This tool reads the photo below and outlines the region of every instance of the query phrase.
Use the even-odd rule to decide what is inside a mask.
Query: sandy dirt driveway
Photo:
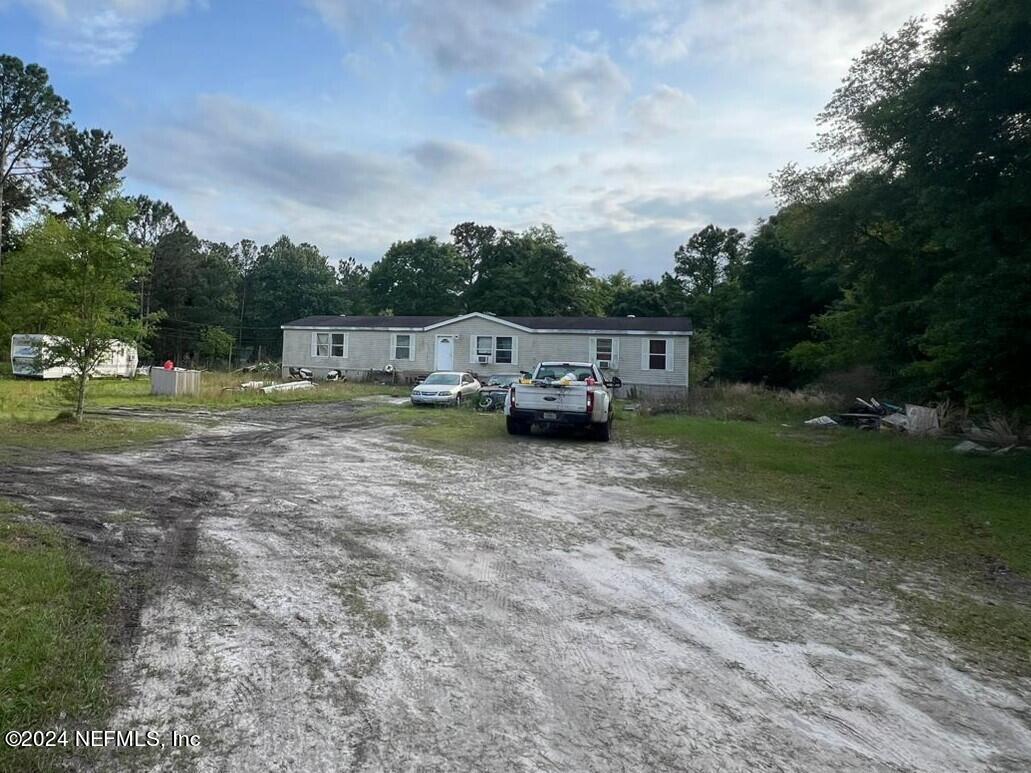
[[[888,600],[867,587],[859,560],[796,550],[780,517],[665,486],[685,461],[664,447],[515,437],[483,447],[482,457],[412,444],[402,430],[355,417],[346,406],[309,406],[242,413],[228,423],[141,452],[54,459],[42,467],[0,472],[0,484],[68,528],[95,532],[95,547],[124,569],[148,569],[117,677],[119,706],[107,726],[199,734],[198,748],[125,751],[105,757],[102,769],[170,771],[505,770],[784,770],[1013,771],[1031,769],[1030,685],[953,668],[947,643],[909,626]]]

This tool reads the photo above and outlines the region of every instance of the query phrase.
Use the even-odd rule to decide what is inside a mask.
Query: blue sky
[[[394,240],[446,232],[465,219],[517,230],[543,221],[556,226],[576,256],[604,274],[623,269],[642,279],[669,269],[675,247],[708,222],[747,228],[772,211],[768,175],[790,161],[810,162],[816,115],[858,51],[914,14],[932,16],[945,8],[945,0],[413,0],[202,1],[182,0],[0,0],[0,50],[46,66],[58,92],[70,100],[77,125],[109,129],[129,152],[126,188],[168,200],[201,237],[217,240],[272,240],[281,233],[316,244],[333,259],[352,255],[370,263]]]

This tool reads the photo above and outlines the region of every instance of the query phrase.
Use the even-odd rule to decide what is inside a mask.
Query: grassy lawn
[[[216,410],[300,402],[333,402],[371,394],[408,394],[409,387],[355,383],[321,382],[313,389],[267,394],[254,390],[243,391],[239,389],[241,382],[263,379],[251,374],[204,372],[201,379],[201,393],[197,396],[176,398],[150,395],[150,379],[97,379],[91,383],[87,400],[87,410],[117,407],[129,407],[163,409],[196,408]],[[9,378],[0,378],[0,416],[27,418],[51,418],[69,404],[60,393],[60,382]]]
[[[105,623],[115,597],[112,584],[100,573],[86,564],[54,530],[17,523],[12,516],[18,509],[0,499],[0,627],[0,733],[11,729],[40,730],[50,728],[74,728],[76,722],[100,716],[105,708],[104,680],[109,655]],[[12,749],[0,740],[0,770],[21,771],[48,771],[56,769],[61,750]]]
[[[401,433],[415,442],[438,446],[446,446],[452,451],[476,455],[481,454],[480,443],[507,436],[504,417],[500,411],[489,413],[477,412],[471,403],[460,408],[431,406],[414,406],[410,404],[400,405],[374,405],[363,409],[363,415],[377,415],[387,417],[401,425]]]
[[[65,421],[53,421],[69,404],[57,382],[0,377],[0,461],[13,457],[26,449],[80,451],[111,449],[182,435],[186,429],[174,421],[176,409],[205,409],[214,411],[238,408],[301,402],[333,402],[371,394],[407,394],[408,388],[369,384],[319,383],[315,389],[266,395],[256,391],[238,390],[241,381],[252,380],[250,374],[205,373],[202,377],[202,392],[196,397],[174,398],[150,395],[150,380],[98,379],[91,384],[87,404],[88,412],[114,408],[142,408],[169,412],[169,421],[119,419],[91,416],[80,427]]]
[[[954,442],[839,429],[814,429],[790,422],[725,420],[687,415],[622,415],[619,425],[623,438],[667,441],[683,446],[697,462],[698,470],[681,476],[679,485],[794,512],[831,527],[831,534],[843,543],[863,547],[872,558],[885,558],[884,581],[901,603],[930,627],[1031,674],[1031,606],[1027,605],[1031,584],[1031,453],[1016,453],[1001,457],[961,456],[950,451]],[[918,591],[907,585],[911,567],[937,580],[934,590]]]

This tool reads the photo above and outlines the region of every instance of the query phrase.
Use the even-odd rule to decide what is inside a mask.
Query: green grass
[[[698,467],[680,477],[679,485],[794,512],[828,526],[834,539],[866,549],[871,557],[888,559],[883,576],[902,604],[930,626],[966,644],[1013,662],[1023,671],[1031,671],[1031,608],[1027,604],[1031,573],[1031,452],[997,457],[965,456],[951,452],[952,442],[842,429],[817,429],[771,421],[730,421],[687,415],[621,415],[618,426],[625,438],[676,443],[688,451]],[[926,593],[903,587],[915,568],[938,580]]]
[[[151,395],[149,379],[99,379],[91,383],[87,401],[87,420],[80,426],[64,421],[53,421],[61,412],[68,410],[68,401],[59,383],[28,379],[0,378],[0,461],[17,456],[25,449],[40,451],[88,451],[114,449],[182,435],[186,429],[174,421],[176,409],[205,409],[215,411],[300,402],[334,402],[372,394],[407,394],[408,387],[382,386],[373,384],[321,383],[313,390],[293,391],[266,395],[256,391],[240,391],[239,383],[252,378],[244,374],[205,373],[202,377],[202,390],[199,396],[179,398]],[[169,411],[169,421],[111,419],[88,414],[112,408],[134,408]]]
[[[150,379],[98,379],[91,382],[87,398],[87,410],[118,407],[167,409],[184,408],[201,408],[216,410],[300,402],[333,402],[371,394],[408,394],[409,387],[358,383],[319,382],[315,389],[266,394],[254,390],[240,391],[241,382],[263,379],[251,374],[206,372],[201,375],[201,395],[176,398],[150,395]],[[0,416],[32,418],[51,418],[69,405],[60,393],[61,383],[27,379],[0,378]]]
[[[477,412],[471,404],[464,405],[460,408],[429,406],[416,407],[410,404],[398,405],[371,405],[361,410],[363,415],[387,417],[401,425],[401,434],[414,441],[429,446],[444,446],[453,451],[474,454],[481,453],[478,444],[506,436],[504,417],[500,411],[488,413]]]
[[[0,627],[0,731],[74,728],[76,724],[100,716],[106,707],[105,678],[109,654],[105,622],[112,606],[115,591],[107,578],[80,559],[65,540],[52,529],[18,523],[12,516],[18,509],[0,499]],[[21,771],[49,771],[56,768],[61,749],[47,751],[12,749],[0,740],[0,770]]]
[[[693,451],[707,474],[691,477],[691,485],[702,485],[721,495],[823,513],[844,525],[862,523],[875,527],[872,533],[882,550],[913,559],[941,558],[952,564],[964,563],[983,568],[987,556],[1022,575],[1031,576],[1031,454],[1019,453],[1002,457],[965,456],[952,453],[950,442],[842,429],[826,430],[769,423],[725,421],[681,415],[677,416],[636,416],[620,422],[632,437],[680,441]]]
[[[183,425],[171,422],[147,421],[133,421],[118,419],[87,419],[81,425],[67,420],[16,419],[0,419],[0,462],[22,458],[26,452],[35,453],[54,451],[80,452],[117,449],[139,445],[161,439],[181,436],[186,432]]]

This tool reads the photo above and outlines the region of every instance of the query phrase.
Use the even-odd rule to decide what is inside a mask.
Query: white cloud
[[[64,57],[81,64],[93,66],[107,66],[121,61],[134,52],[143,29],[168,15],[182,12],[196,3],[186,0],[21,0],[21,4],[33,11],[41,19],[45,43]]]
[[[356,41],[373,27],[372,18],[378,12],[385,10],[400,22],[407,40],[442,71],[491,73],[515,69],[533,62],[546,51],[545,42],[531,30],[547,0],[480,0],[474,3],[463,0],[394,0],[384,3],[376,3],[365,0],[305,0],[307,4],[333,29],[349,42]]]
[[[513,70],[532,62],[545,51],[543,41],[529,30],[545,4],[544,0],[483,0],[471,3],[466,0],[414,0],[408,11],[407,37],[443,71],[492,72]]]
[[[550,69],[535,67],[520,73],[502,77],[493,84],[475,89],[470,94],[473,107],[483,117],[506,132],[526,135],[549,131],[581,132],[606,122],[611,116],[617,104],[629,89],[628,81],[617,66],[607,55],[574,50],[568,59]]]
[[[632,135],[646,138],[662,136],[682,132],[695,113],[696,104],[694,98],[675,87],[661,84],[651,93],[635,100],[630,109],[630,116],[634,123]]]
[[[725,64],[731,62],[760,66],[789,67],[799,75],[817,80],[832,81],[842,76],[852,58],[884,32],[893,31],[911,16],[924,14],[932,16],[944,10],[952,0],[731,0],[698,0],[689,4],[673,0],[621,0],[620,5],[626,15],[643,20],[644,29],[631,43],[629,52],[661,64],[697,57]]]

